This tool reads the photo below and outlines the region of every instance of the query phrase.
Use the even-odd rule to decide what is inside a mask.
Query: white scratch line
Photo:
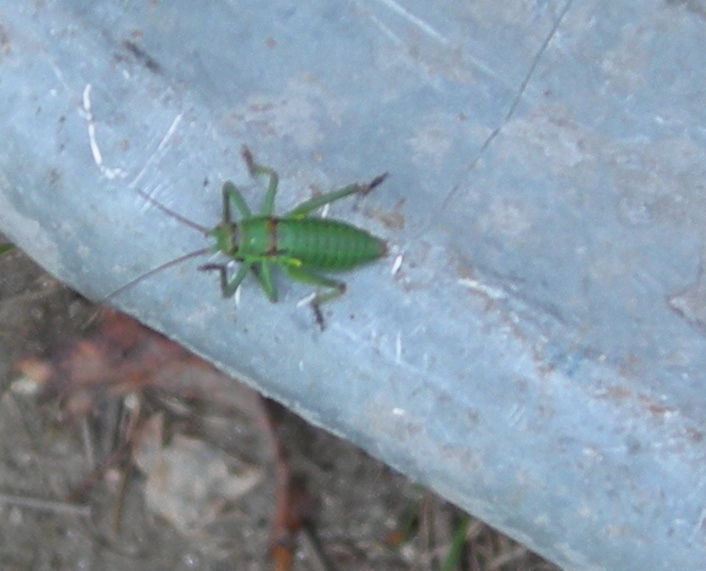
[[[513,426],[520,422],[520,420],[524,417],[525,413],[525,409],[518,404],[514,404],[510,410],[508,417],[508,421],[511,426]]]
[[[379,19],[373,15],[369,15],[374,24],[393,42],[401,46],[403,43],[402,39],[398,36],[387,26]]]
[[[92,114],[91,107],[90,92],[91,94],[92,84],[87,84],[83,93],[83,106],[84,116],[87,122],[87,125],[89,137],[89,142],[94,161],[99,167],[102,166],[102,156],[95,138],[95,127]]]
[[[402,265],[403,261],[403,254],[401,254],[396,257],[391,270],[391,275],[394,277],[399,271]]]
[[[377,0],[398,14],[402,16],[414,24],[425,33],[434,38],[445,45],[449,43],[448,39],[438,32],[427,23],[413,14],[393,0]]]
[[[161,153],[173,136],[177,130],[178,126],[183,118],[183,114],[179,113],[174,119],[167,131],[158,145],[156,151],[151,154],[141,170],[129,185],[130,188],[134,188],[145,174],[148,168],[161,154]]]
[[[179,113],[175,118],[159,144],[157,150],[158,151],[165,147],[176,131],[178,126],[183,118],[183,114]]]
[[[241,287],[239,286],[236,290],[234,294],[234,304],[237,309],[240,306],[241,296]]]
[[[303,307],[303,306],[311,303],[315,298],[317,294],[318,293],[314,292],[310,294],[301,299],[296,305],[297,308]]]
[[[109,168],[104,166],[102,154],[98,145],[96,135],[96,129],[94,120],[91,109],[91,101],[90,96],[92,88],[92,84],[88,83],[83,92],[82,102],[83,106],[83,114],[87,124],[87,129],[89,140],[89,144],[94,161],[101,171],[108,179],[112,179],[124,176],[124,172],[118,168]]]
[[[163,185],[161,182],[158,182],[150,192],[145,193],[149,198],[156,201],[154,198],[154,196],[158,195]],[[141,213],[147,212],[152,205],[151,205],[149,201],[145,200],[143,205],[139,208]]]
[[[73,96],[73,92],[64,78],[63,74],[60,69],[53,60],[49,59],[49,63],[55,75],[58,80],[62,85],[65,91]]]
[[[692,541],[696,540],[703,535],[705,525],[706,521],[706,508],[702,508],[700,512],[697,520],[694,526],[693,531],[691,538]]]
[[[506,293],[501,289],[493,287],[473,279],[468,278],[458,279],[458,284],[471,290],[482,294],[492,299],[503,299],[506,297]]]
[[[395,351],[396,363],[401,365],[402,361],[402,341],[401,334],[402,333],[398,332],[396,338],[396,346]]]

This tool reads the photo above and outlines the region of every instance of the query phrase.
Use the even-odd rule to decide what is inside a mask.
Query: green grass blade
[[[465,517],[456,529],[449,551],[441,568],[441,571],[452,571],[459,568],[460,559],[470,524],[470,517]]]

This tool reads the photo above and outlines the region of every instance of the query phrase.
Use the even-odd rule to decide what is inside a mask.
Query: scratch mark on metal
[[[703,535],[704,528],[706,527],[706,508],[702,508],[696,521],[691,536],[691,540],[694,541]]]
[[[398,14],[412,23],[425,33],[436,40],[445,45],[449,44],[449,40],[422,19],[416,16],[393,0],[377,0],[382,4],[386,6]]]
[[[309,294],[297,302],[296,307],[299,308],[309,304],[313,301],[317,294],[318,293],[314,292],[310,294]]]
[[[468,278],[464,278],[457,281],[458,284],[472,291],[477,292],[491,299],[503,299],[507,297],[507,295],[505,291],[499,288],[493,287],[476,280]]]
[[[55,75],[66,91],[68,93],[73,94],[72,91],[67,83],[61,70],[54,61],[50,59],[49,62],[52,69]]]
[[[486,139],[480,148],[474,159],[469,166],[468,171],[472,171],[495,139],[513,116],[540,61],[559,28],[565,16],[572,4],[573,0],[567,0],[559,15],[555,20],[551,29],[540,46],[527,71],[504,117],[497,126]],[[442,203],[442,208],[446,208],[448,204],[458,191],[460,187],[456,186],[447,196]]]
[[[241,289],[242,288],[238,287],[235,292],[234,297],[234,304],[237,309],[240,306],[241,298]]]
[[[148,168],[157,158],[161,156],[162,152],[166,147],[168,143],[176,132],[183,117],[183,113],[179,113],[174,119],[156,149],[154,153],[151,154],[140,171],[129,185],[130,188],[134,188],[146,173]]]
[[[95,127],[91,110],[91,104],[90,95],[92,87],[92,84],[87,84],[83,93],[83,106],[84,116],[87,120],[88,126],[89,141],[91,150],[95,163],[100,167],[103,161],[101,153],[95,138]]]
[[[90,148],[94,161],[101,171],[108,179],[112,179],[125,176],[125,173],[119,168],[112,168],[106,167],[103,163],[103,158],[96,137],[96,128],[94,118],[91,109],[91,96],[92,84],[88,83],[84,89],[82,99],[82,107],[83,115],[86,121]]]
[[[150,199],[154,200],[154,196],[158,195],[163,185],[160,181],[150,190],[152,191],[145,193]],[[140,209],[141,213],[147,212],[152,205],[146,200]]]
[[[402,265],[403,261],[403,254],[399,254],[401,255],[396,256],[391,270],[391,274],[393,277],[396,276],[400,269]]]
[[[509,424],[513,426],[519,423],[523,417],[525,413],[525,408],[515,403],[510,410],[508,416],[508,420]]]
[[[398,45],[402,45],[403,43],[402,39],[396,34],[378,18],[371,14],[369,17],[373,22],[383,33],[386,36],[394,43]]]

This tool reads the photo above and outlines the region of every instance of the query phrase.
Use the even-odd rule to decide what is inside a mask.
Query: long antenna
[[[105,303],[139,282],[163,270],[181,263],[189,259],[213,252],[211,248],[204,248],[185,254],[153,268],[137,277],[129,281],[106,296],[100,303]]]
[[[210,229],[209,229],[194,222],[181,215],[167,207],[140,189],[133,189],[142,197],[163,212],[188,226],[207,235]]]

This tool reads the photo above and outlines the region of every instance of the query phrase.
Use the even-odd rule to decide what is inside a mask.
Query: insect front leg
[[[355,183],[344,187],[340,189],[308,200],[300,204],[287,214],[287,216],[304,217],[311,212],[322,206],[339,200],[353,194],[358,194],[365,195],[383,182],[389,173],[384,173],[374,178],[373,180],[366,184]]]
[[[279,176],[275,170],[269,167],[256,163],[250,150],[245,146],[243,146],[241,153],[251,175],[265,175],[269,177],[268,186],[264,200],[261,214],[267,216],[272,215],[274,208],[274,201],[278,185]]]
[[[203,265],[198,268],[201,271],[218,271],[220,276],[220,282],[222,294],[224,298],[233,296],[251,268],[251,264],[241,263],[241,264],[235,276],[230,281],[228,278],[227,266],[224,264],[207,264]]]
[[[223,186],[222,190],[223,202],[223,222],[229,224],[232,222],[231,203],[237,208],[243,218],[247,218],[252,216],[251,212],[248,206],[238,188],[230,181],[226,181]]]
[[[289,265],[284,267],[286,274],[293,279],[300,282],[321,287],[327,288],[329,291],[321,292],[317,291],[310,303],[317,323],[323,332],[325,326],[323,316],[320,307],[323,304],[344,294],[346,290],[346,284],[344,282],[327,277],[299,267]]]

